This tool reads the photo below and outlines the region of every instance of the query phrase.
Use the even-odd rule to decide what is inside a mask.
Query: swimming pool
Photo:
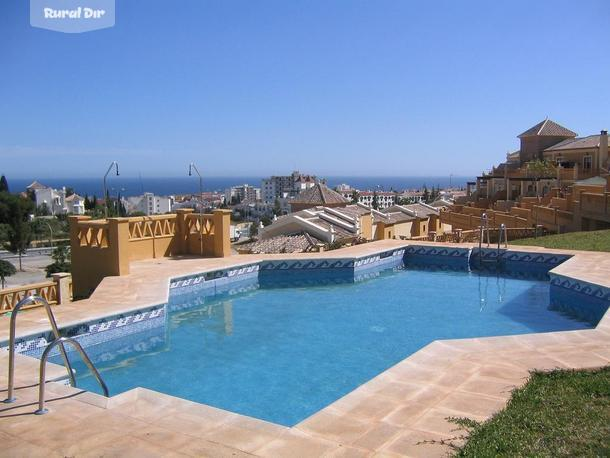
[[[549,309],[549,282],[545,275],[531,277],[521,272],[516,276],[464,269],[448,270],[400,263],[384,270],[375,269],[354,275],[336,265],[333,271],[296,272],[290,269],[252,276],[221,292],[193,287],[189,292],[171,295],[168,305],[159,311],[154,322],[137,332],[87,347],[113,395],[137,387],[143,387],[287,426],[296,424],[435,340],[582,329],[591,328],[592,324]],[[79,386],[96,392],[99,388],[80,361],[74,361]]]

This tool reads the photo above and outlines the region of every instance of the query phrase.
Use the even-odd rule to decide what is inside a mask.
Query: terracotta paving
[[[0,405],[0,439],[2,456],[274,456],[338,456],[442,456],[452,451],[440,441],[452,439],[455,444],[461,443],[463,432],[447,417],[468,417],[482,421],[504,406],[513,388],[524,384],[531,369],[574,368],[591,368],[610,364],[610,311],[595,329],[587,330],[488,338],[435,341],[294,427],[289,428],[140,388],[108,398],[53,382],[47,384],[49,415],[36,416],[38,361],[30,357],[17,355],[17,403]],[[62,326],[97,317],[166,302],[170,277],[273,258],[357,257],[409,244],[403,241],[382,241],[321,254],[279,255],[244,255],[221,259],[156,260],[134,263],[130,276],[106,278],[90,299],[56,307],[57,320]],[[610,253],[571,252],[575,255],[552,272],[610,287]],[[34,309],[18,316],[18,336],[47,329],[42,311]],[[6,386],[7,352],[0,353],[0,386]],[[8,333],[8,317],[0,317],[0,340],[5,340]],[[49,379],[66,374],[63,367],[49,365]],[[554,251],[527,247],[514,247],[520,251]]]

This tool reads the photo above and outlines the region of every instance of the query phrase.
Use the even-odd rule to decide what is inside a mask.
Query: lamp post
[[[116,176],[119,176],[119,173],[118,162],[114,161],[113,160],[104,176],[103,181],[104,203],[105,203],[104,207],[105,217],[106,219],[108,216],[108,208],[107,189],[106,180],[108,175],[114,166],[116,170]]]
[[[52,251],[53,249],[53,231],[51,225],[47,222],[45,222],[49,230],[50,234],[50,247]]]
[[[202,177],[198,169],[192,161],[189,165],[189,171],[187,175],[192,176],[193,169],[195,171],[199,178],[200,205],[200,212],[199,216],[200,224],[199,236],[200,240],[200,254],[203,255],[203,239],[202,235],[203,229],[203,194],[202,181]]]

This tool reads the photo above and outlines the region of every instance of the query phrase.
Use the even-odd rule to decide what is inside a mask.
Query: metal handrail
[[[15,346],[16,320],[18,313],[23,306],[37,303],[41,303],[45,308],[55,339],[59,339],[60,335],[54,315],[47,300],[40,296],[36,295],[31,295],[21,300],[12,310],[10,322],[9,351],[9,359],[8,382],[7,398],[2,402],[7,403],[11,403],[15,401],[14,390],[15,354]],[[66,368],[68,372],[72,386],[76,386],[76,382],[73,371],[63,345],[60,345],[60,351]]]
[[[41,358],[40,365],[39,390],[39,408],[35,412],[36,415],[42,415],[47,413],[49,411],[45,407],[45,388],[46,384],[45,380],[47,359],[51,351],[55,346],[59,345],[63,347],[64,342],[72,345],[80,354],[83,360],[94,375],[102,388],[105,396],[109,397],[109,392],[107,387],[101,376],[82,347],[76,340],[70,337],[59,337],[48,345],[44,351]]]
[[[479,239],[479,250],[481,250],[483,241],[485,234],[487,235],[487,247],[491,246],[490,245],[489,227],[488,224],[488,217],[486,213],[481,214],[481,221]]]
[[[498,254],[499,256],[500,247],[502,240],[502,235],[504,235],[504,248],[508,248],[507,230],[505,224],[501,224],[499,228],[498,239]]]

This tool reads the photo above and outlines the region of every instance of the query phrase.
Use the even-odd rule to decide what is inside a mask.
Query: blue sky
[[[519,147],[515,136],[547,116],[584,136],[610,126],[609,4],[604,1],[464,1],[220,0],[116,0],[116,27],[75,35],[30,28],[27,0],[2,0],[0,7],[0,173],[22,178],[101,176],[111,160],[119,160],[124,176],[181,176],[192,159],[206,176],[279,174],[294,169],[327,175],[474,175],[502,160],[507,150]]]

